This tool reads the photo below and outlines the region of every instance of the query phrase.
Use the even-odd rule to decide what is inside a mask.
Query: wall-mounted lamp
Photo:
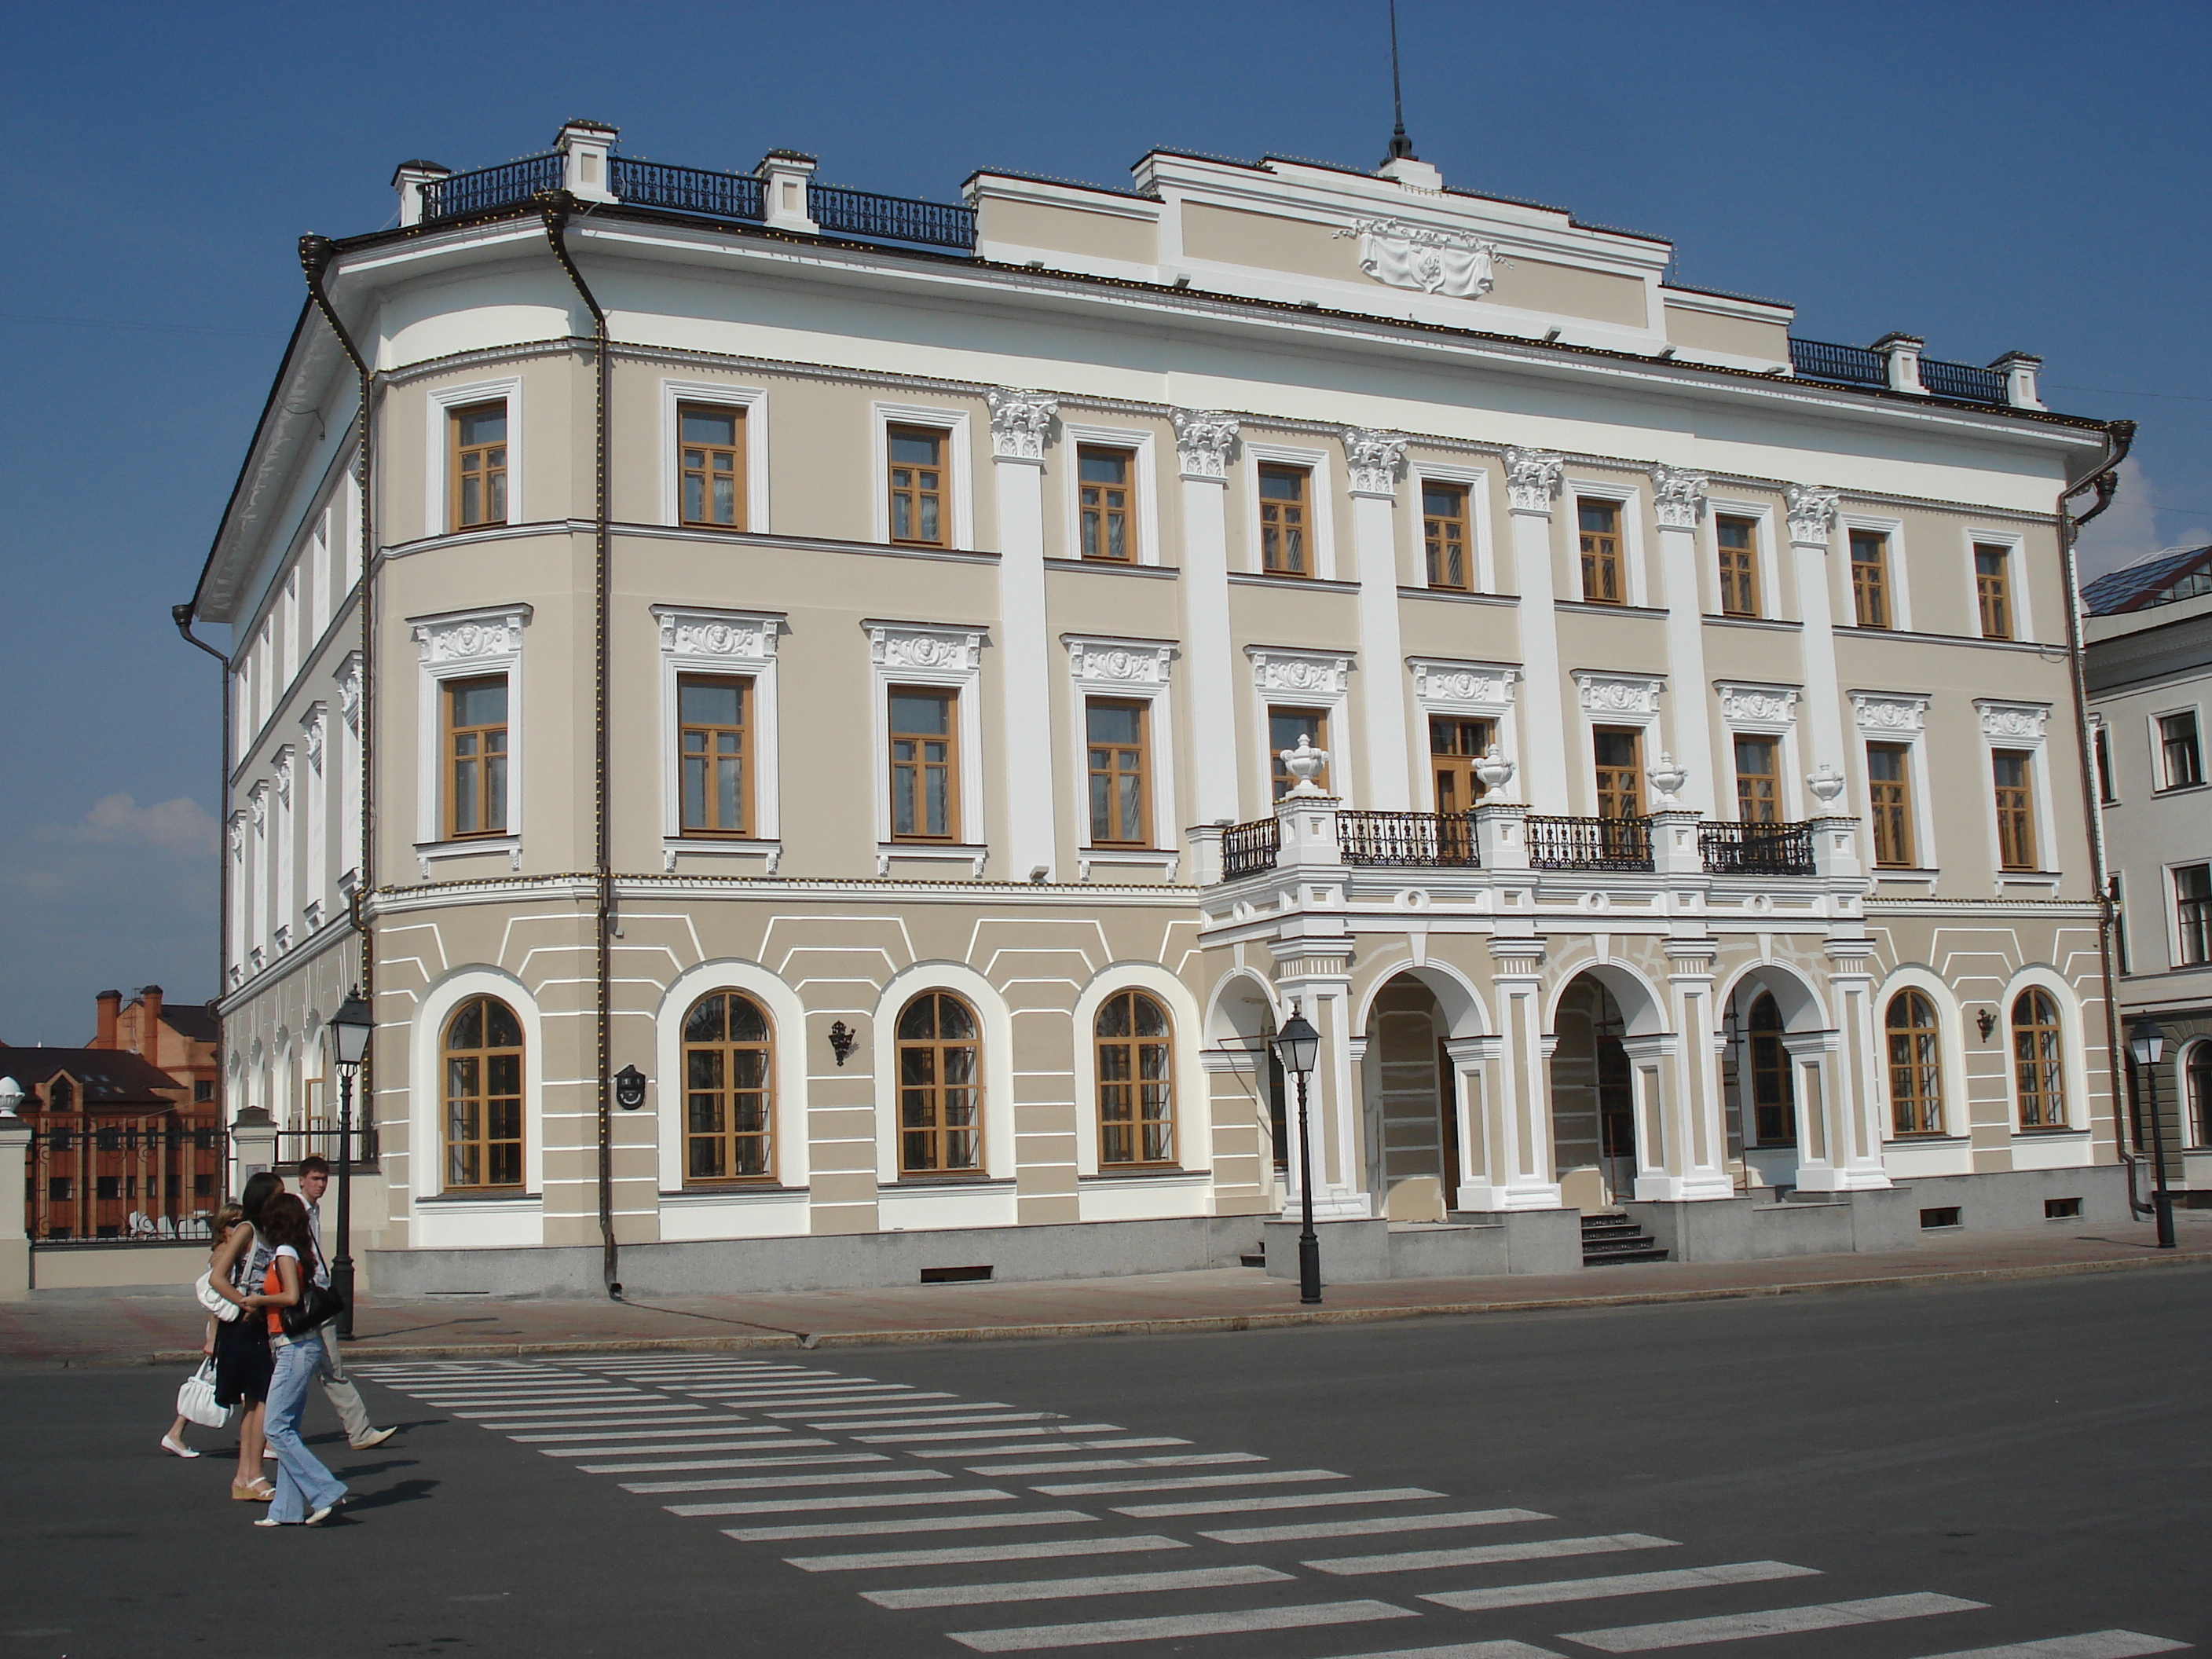
[[[857,1035],[841,1019],[833,1023],[827,1034],[837,1065],[841,1069],[844,1066],[857,1042]]]
[[[635,1110],[641,1107],[645,1099],[647,1079],[634,1065],[627,1065],[614,1076],[615,1098],[618,1106],[626,1110]]]
[[[1977,1014],[1976,1022],[1983,1041],[1986,1044],[1996,1023],[1996,1017],[1992,1010],[1985,1007]]]

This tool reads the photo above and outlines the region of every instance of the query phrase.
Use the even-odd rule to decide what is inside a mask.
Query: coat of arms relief
[[[1336,238],[1358,238],[1360,269],[1370,276],[1389,285],[1455,297],[1480,298],[1492,289],[1496,264],[1513,263],[1498,252],[1496,245],[1468,233],[1414,226],[1395,219],[1362,219],[1334,233]]]

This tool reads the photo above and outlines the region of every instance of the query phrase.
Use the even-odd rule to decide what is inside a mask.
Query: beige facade
[[[1291,1115],[1259,1045],[1296,1002],[1328,1040],[1313,1081],[1315,1178],[1326,1214],[1403,1220],[1888,1189],[1894,1182],[2110,1166],[2114,1154],[2056,503],[2106,455],[2105,430],[2015,397],[1984,404],[1790,377],[1786,307],[1663,289],[1666,245],[1399,178],[1154,155],[1130,195],[978,175],[972,258],[819,229],[772,156],[758,218],[671,214],[622,197],[561,223],[526,191],[468,215],[436,212],[441,175],[403,169],[404,227],[328,249],[322,289],[373,375],[365,578],[358,381],[325,316],[304,319],[202,581],[197,615],[234,629],[226,1034],[229,1101],[289,1121],[327,1115],[320,1022],[358,980],[380,1021],[369,1071],[382,1177],[366,1220],[384,1274],[469,1273],[441,1253],[641,1245],[979,1231],[1011,1274],[1029,1229],[1180,1220],[1239,1240],[1296,1190]],[[686,795],[687,686],[741,708],[742,803]],[[1973,1023],[2033,985],[2053,1012],[2032,1066]],[[735,992],[769,1035],[699,1059],[686,1018]],[[1893,1098],[1893,1000],[1924,997],[1910,1133]],[[975,1030],[927,1059],[900,1034],[920,999],[951,995]],[[1117,476],[1119,561],[1085,525],[1085,454]],[[2008,556],[2010,637],[1984,637],[1976,549]],[[1321,785],[1277,801],[1290,728],[1327,753]],[[480,998],[509,1011],[520,1041],[449,1050]],[[895,541],[896,495],[926,468],[937,529]],[[685,507],[711,438],[741,512]],[[1882,551],[1881,625],[1858,626],[1854,542]],[[585,198],[577,158],[607,139],[572,127],[550,166]],[[459,505],[496,441],[504,504]],[[604,407],[592,317],[556,245],[607,316]],[[1875,781],[1904,826],[1877,846],[1867,820]],[[900,735],[915,708],[942,712],[941,737]],[[648,1080],[635,1110],[612,1101],[623,1066]],[[1725,831],[1756,787],[1769,826]],[[1116,1231],[1081,1265],[1115,1271]],[[951,745],[940,774],[899,757]]]

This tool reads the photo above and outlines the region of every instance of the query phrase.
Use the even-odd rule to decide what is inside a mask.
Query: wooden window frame
[[[895,546],[950,549],[954,544],[956,528],[953,471],[956,447],[954,432],[950,428],[911,421],[888,421],[883,429],[886,516],[884,526],[887,542]],[[909,437],[928,437],[939,444],[938,483],[935,490],[924,489],[918,480],[902,490],[896,480],[903,465],[893,458],[891,446],[897,439]],[[933,495],[937,507],[938,536],[932,539],[917,534],[902,538],[896,533],[899,504],[902,495],[911,503],[911,523],[920,527],[922,501]],[[904,464],[917,470],[921,464]]]
[[[1753,1000],[1745,1022],[1753,1131],[1759,1148],[1792,1146],[1798,1143],[1795,1106],[1795,1064],[1784,1040],[1784,1022],[1771,992],[1763,992]],[[1771,1113],[1778,1113],[1786,1127],[1768,1134],[1768,1120]],[[1775,1085],[1773,1099],[1762,1097],[1762,1085],[1771,1081]],[[1771,1010],[1772,1024],[1762,1022],[1761,1009]]]
[[[1088,846],[1097,848],[1143,849],[1153,847],[1152,704],[1149,699],[1085,696],[1084,703]],[[1113,787],[1133,774],[1137,783],[1137,838],[1101,837],[1097,786],[1103,778],[1109,787],[1109,817],[1117,817],[1113,805],[1120,793]],[[1100,743],[1090,735],[1090,716],[1093,708],[1134,710],[1138,719],[1138,736],[1133,748],[1136,757],[1133,769],[1119,763],[1133,745],[1116,743]],[[1109,754],[1109,765],[1100,768],[1102,750]]]
[[[465,996],[446,1015],[441,1025],[437,1076],[440,1119],[441,1192],[495,1192],[523,1189],[527,1182],[527,1034],[518,1014],[504,1000],[482,992]],[[512,1181],[454,1179],[456,1147],[477,1154],[478,1175],[489,1176],[493,1148],[512,1146],[515,1175]],[[456,1048],[452,1034],[464,1014],[481,1004],[484,1040],[474,1048]],[[492,1093],[490,1075],[493,1060],[512,1055],[515,1060],[514,1092]],[[516,1133],[511,1137],[490,1133],[493,1102],[513,1102]],[[516,1028],[517,1040],[514,1044],[494,1044],[489,1041],[493,1007],[502,1009]],[[475,1103],[477,1133],[465,1137],[455,1136],[454,1104],[457,1099]],[[453,1061],[476,1061],[474,1091],[456,1092],[453,1085]]]
[[[735,534],[746,532],[750,527],[749,476],[750,451],[748,408],[745,404],[678,398],[674,414],[677,452],[677,521],[680,527]],[[708,505],[707,486],[714,477],[713,457],[725,454],[728,457],[734,519],[727,525],[708,517],[693,518],[686,510],[688,486],[696,471],[700,479],[702,507]],[[691,443],[683,436],[683,424],[687,414],[732,418],[735,442],[729,445]],[[690,462],[691,451],[701,452],[703,464],[695,470]]]
[[[2009,641],[2017,637],[2010,577],[2011,545],[1979,541],[1972,544],[1980,633],[1984,639]],[[1984,568],[1984,556],[1994,556],[1996,568],[1993,572]]]
[[[896,1137],[899,1175],[903,1178],[974,1178],[987,1175],[988,1149],[985,1118],[987,1103],[983,1024],[980,1012],[969,1000],[949,990],[932,989],[921,992],[902,1006],[893,1027],[894,1086],[899,1097],[892,1133]],[[945,1081],[945,1054],[954,1049],[967,1049],[973,1054],[967,1085],[974,1095],[973,1121],[967,1126],[946,1126],[945,1093],[949,1086]],[[966,1011],[974,1035],[967,1039],[942,1036],[942,1009],[933,1009],[932,1023],[939,1034],[925,1038],[909,1038],[901,1034],[910,1013],[923,999],[944,999]],[[954,1165],[945,1163],[947,1139],[960,1134],[973,1136],[974,1163]],[[928,1136],[934,1162],[919,1165],[909,1160],[909,1136]],[[908,1083],[908,1055],[926,1051],[931,1057],[927,1081]],[[917,1091],[926,1098],[929,1122],[915,1124],[908,1122],[908,1095]]]
[[[682,1099],[680,1130],[682,1184],[687,1189],[716,1189],[777,1182],[777,1144],[775,1133],[775,1029],[773,1017],[761,1000],[741,989],[718,988],[694,999],[685,1012],[678,1038]],[[711,1141],[722,1155],[722,1168],[736,1172],[742,1142],[757,1142],[760,1168],[750,1172],[705,1175],[694,1174],[695,1149],[701,1141]],[[765,1036],[757,1041],[729,1037],[728,1002],[745,1002],[757,1013]],[[724,1001],[722,1037],[695,1041],[689,1028],[704,1005],[714,999]],[[735,1081],[734,1057],[740,1054],[758,1055],[758,1086],[740,1087]],[[696,1128],[694,1112],[700,1096],[713,1096],[721,1127],[707,1131]],[[737,1129],[738,1096],[758,1096],[758,1130]],[[694,1084],[693,1054],[714,1054],[720,1059],[717,1075],[711,1084]]]
[[[678,781],[678,834],[681,838],[710,840],[744,839],[752,837],[756,816],[755,781],[758,771],[755,732],[758,700],[757,684],[752,676],[679,670],[676,673],[675,702]],[[731,730],[738,733],[738,823],[733,826],[706,824],[694,826],[688,820],[688,772],[694,759],[714,760],[724,752],[709,746],[695,752],[689,746],[695,732],[706,738]],[[740,718],[736,726],[686,721],[683,714],[683,694],[687,684],[728,684],[738,687]],[[711,809],[719,792],[702,789],[702,799]]]
[[[1759,544],[1759,520],[1735,513],[1715,514],[1716,568],[1718,580],[1721,614],[1732,617],[1756,618],[1762,616],[1759,565],[1761,550]],[[1747,538],[1742,548],[1732,547],[1722,539],[1723,528],[1741,526]]]
[[[1731,754],[1735,781],[1738,821],[1746,823],[1778,824],[1784,822],[1783,738],[1766,733],[1737,732],[1730,733]],[[1763,772],[1747,772],[1743,765],[1744,746],[1747,744],[1763,748],[1772,769]],[[1771,793],[1763,805],[1771,809],[1770,815],[1761,816],[1754,810],[1762,804],[1756,798],[1759,781],[1771,785]]]
[[[2175,965],[2179,968],[2199,967],[2212,963],[2212,862],[2201,861],[2171,866],[2170,885],[2173,896],[2175,920]],[[2195,895],[2185,890],[2185,880],[2192,876],[2203,878],[2204,892]]]
[[[1472,518],[1473,487],[1462,482],[1423,477],[1417,480],[1423,520],[1423,548],[1427,585],[1431,590],[1469,593],[1477,591],[1477,556]],[[1449,514],[1432,514],[1429,509],[1429,495],[1434,490],[1455,498],[1455,509]],[[1462,580],[1450,580],[1444,568],[1448,555],[1456,550],[1462,571]]]
[[[513,682],[509,673],[496,673],[442,678],[435,683],[440,701],[437,726],[441,733],[441,819],[444,839],[454,842],[507,836],[513,816],[512,779]],[[469,829],[462,829],[458,817],[462,769],[465,766],[475,774],[477,799],[488,813],[490,797],[487,784],[493,752],[480,746],[471,757],[459,753],[459,741],[465,734],[481,740],[495,731],[499,735],[499,822]],[[495,725],[456,726],[454,708],[463,692],[495,684],[500,684],[507,704],[503,719]]]
[[[1296,781],[1289,775],[1280,757],[1283,749],[1295,748],[1297,744],[1278,744],[1273,733],[1277,713],[1313,717],[1309,724],[1301,728],[1304,734],[1316,739],[1311,746],[1327,753],[1328,758],[1312,781],[1325,794],[1334,794],[1331,781],[1338,757],[1329,743],[1329,722],[1333,709],[1303,704],[1263,704],[1272,804],[1283,799]]]
[[[1912,744],[1869,741],[1865,744],[1869,825],[1876,868],[1905,869],[1917,868],[1917,826],[1912,773]],[[1896,754],[1900,759],[1899,776],[1893,780],[1876,780],[1873,757],[1876,751]],[[1877,798],[1877,791],[1892,788],[1897,792],[1898,799],[1887,802]],[[1902,838],[1902,851],[1896,843]]]
[[[1271,460],[1258,463],[1254,476],[1259,534],[1260,567],[1262,574],[1290,580],[1314,580],[1317,574],[1318,542],[1316,527],[1315,470],[1310,465]],[[1297,477],[1300,486],[1296,499],[1267,496],[1264,489],[1269,477]],[[1293,568],[1284,560],[1281,551],[1290,531],[1296,530],[1303,550],[1304,568]],[[1284,521],[1279,515],[1287,508],[1300,515],[1294,525]],[[1271,508],[1277,516],[1271,526]]]
[[[1092,1021],[1100,1169],[1170,1169],[1176,1165],[1174,1085],[1175,1058],[1173,1016],[1164,1000],[1141,988],[1130,987],[1115,990],[1102,1002]],[[1139,999],[1158,1010],[1166,1035],[1151,1038],[1137,1034],[1135,1016]],[[1101,1030],[1116,1004],[1127,1005],[1127,1035],[1107,1036]],[[1129,1111],[1109,1115],[1109,1092],[1125,1091]],[[1156,1086],[1161,1109],[1156,1115],[1146,1115],[1144,1095],[1148,1086]],[[1117,1130],[1128,1137],[1130,1157],[1110,1156]],[[1158,1075],[1147,1078],[1143,1069],[1146,1050],[1158,1051]]]
[[[1075,477],[1077,528],[1076,556],[1085,562],[1132,565],[1140,562],[1141,546],[1138,492],[1140,457],[1135,447],[1091,441],[1076,444]],[[1083,461],[1094,456],[1120,459],[1127,471],[1121,485],[1093,484],[1082,477]],[[1109,543],[1109,527],[1115,519],[1120,520],[1125,552],[1121,556],[1089,550],[1089,529],[1094,512],[1097,514],[1098,544],[1102,550]],[[1092,489],[1103,491],[1117,488],[1123,491],[1124,501],[1118,508],[1103,498],[1096,505],[1088,499]]]
[[[1648,816],[1649,787],[1646,769],[1644,727],[1632,726],[1601,725],[1591,727],[1594,801],[1598,818],[1630,821]],[[1598,739],[1607,736],[1626,736],[1632,741],[1634,759],[1630,769],[1607,765],[1597,757]],[[1617,785],[1608,789],[1607,780],[1609,775],[1619,775],[1632,771],[1632,786],[1625,794]],[[1608,799],[1619,805],[1625,800],[1636,810],[1626,811],[1607,811]]]
[[[884,690],[886,727],[886,763],[889,769],[890,840],[896,842],[930,845],[960,845],[963,829],[961,730],[961,690],[939,685],[888,683]],[[908,787],[915,823],[927,821],[927,771],[941,765],[944,771],[946,833],[902,832],[897,829],[902,771],[908,774]],[[902,696],[939,701],[948,707],[944,732],[902,732],[892,721],[891,708]],[[898,752],[901,741],[926,742],[942,740],[946,746],[946,759],[940,763],[920,757],[902,762]]]
[[[2036,757],[2033,750],[2008,748],[1991,749],[1993,802],[1996,823],[1998,866],[2003,871],[2032,871],[2039,868],[2036,818],[2034,806]],[[2004,782],[2002,769],[2007,762],[2017,762],[2021,776],[2017,783]]]
[[[2064,1021],[2057,995],[2040,986],[2030,985],[2016,993],[2007,1014],[2021,1129],[2062,1129],[2069,1127],[2066,1107]],[[2021,1011],[2025,1005],[2031,1017],[2023,1022]],[[2047,1003],[2049,1019],[2041,1018]]]
[[[1488,747],[1498,743],[1498,718],[1493,715],[1427,712],[1425,717],[1428,742],[1428,759],[1434,811],[1438,814],[1472,812],[1486,792],[1474,768]],[[1484,728],[1482,742],[1470,751],[1467,747],[1466,729],[1471,727]],[[1450,728],[1450,748],[1438,749],[1439,727]]]
[[[1943,1133],[1943,1066],[1942,1016],[1932,996],[1916,987],[1905,987],[1893,994],[1884,1010],[1885,1060],[1887,1067],[1894,1136],[1939,1136]],[[1924,1010],[1925,1023],[1912,1018]],[[1906,1018],[1898,1018],[1901,1008]]]
[[[1850,570],[1855,627],[1880,631],[1892,631],[1895,626],[1895,608],[1890,578],[1891,534],[1886,531],[1853,527],[1847,534],[1847,554]],[[1869,543],[1877,556],[1864,562],[1859,558],[1861,542]]]
[[[2180,709],[2154,716],[2160,757],[2160,792],[2197,787],[2204,782],[2203,723],[2196,709]],[[2187,736],[2178,738],[2170,734],[2168,722],[2188,721]],[[2186,757],[2186,766],[2176,766],[2177,757]]]
[[[1576,532],[1578,540],[1581,603],[1622,607],[1632,603],[1626,539],[1626,501],[1606,497],[1578,495],[1575,499]],[[1601,511],[1608,516],[1609,528],[1599,530],[1584,529],[1582,521],[1583,513]],[[1607,574],[1614,592],[1610,598],[1600,591]]]
[[[510,453],[514,425],[509,398],[501,395],[447,409],[447,532],[453,534],[504,526],[511,522]],[[474,520],[464,520],[465,459],[472,453],[483,458],[476,478],[487,498],[491,492],[488,487],[496,478],[500,514],[491,518],[488,499],[483,502],[486,515]],[[464,445],[461,439],[463,421],[494,410],[499,412],[503,426],[503,436],[495,444]],[[489,465],[490,454],[496,450],[497,466]]]

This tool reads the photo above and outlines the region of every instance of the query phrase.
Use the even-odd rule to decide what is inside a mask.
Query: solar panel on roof
[[[2112,614],[2212,590],[2212,547],[2203,547],[2160,555],[2100,577],[2083,587],[2083,598],[2092,614]],[[2189,590],[2167,593],[2169,588]]]

